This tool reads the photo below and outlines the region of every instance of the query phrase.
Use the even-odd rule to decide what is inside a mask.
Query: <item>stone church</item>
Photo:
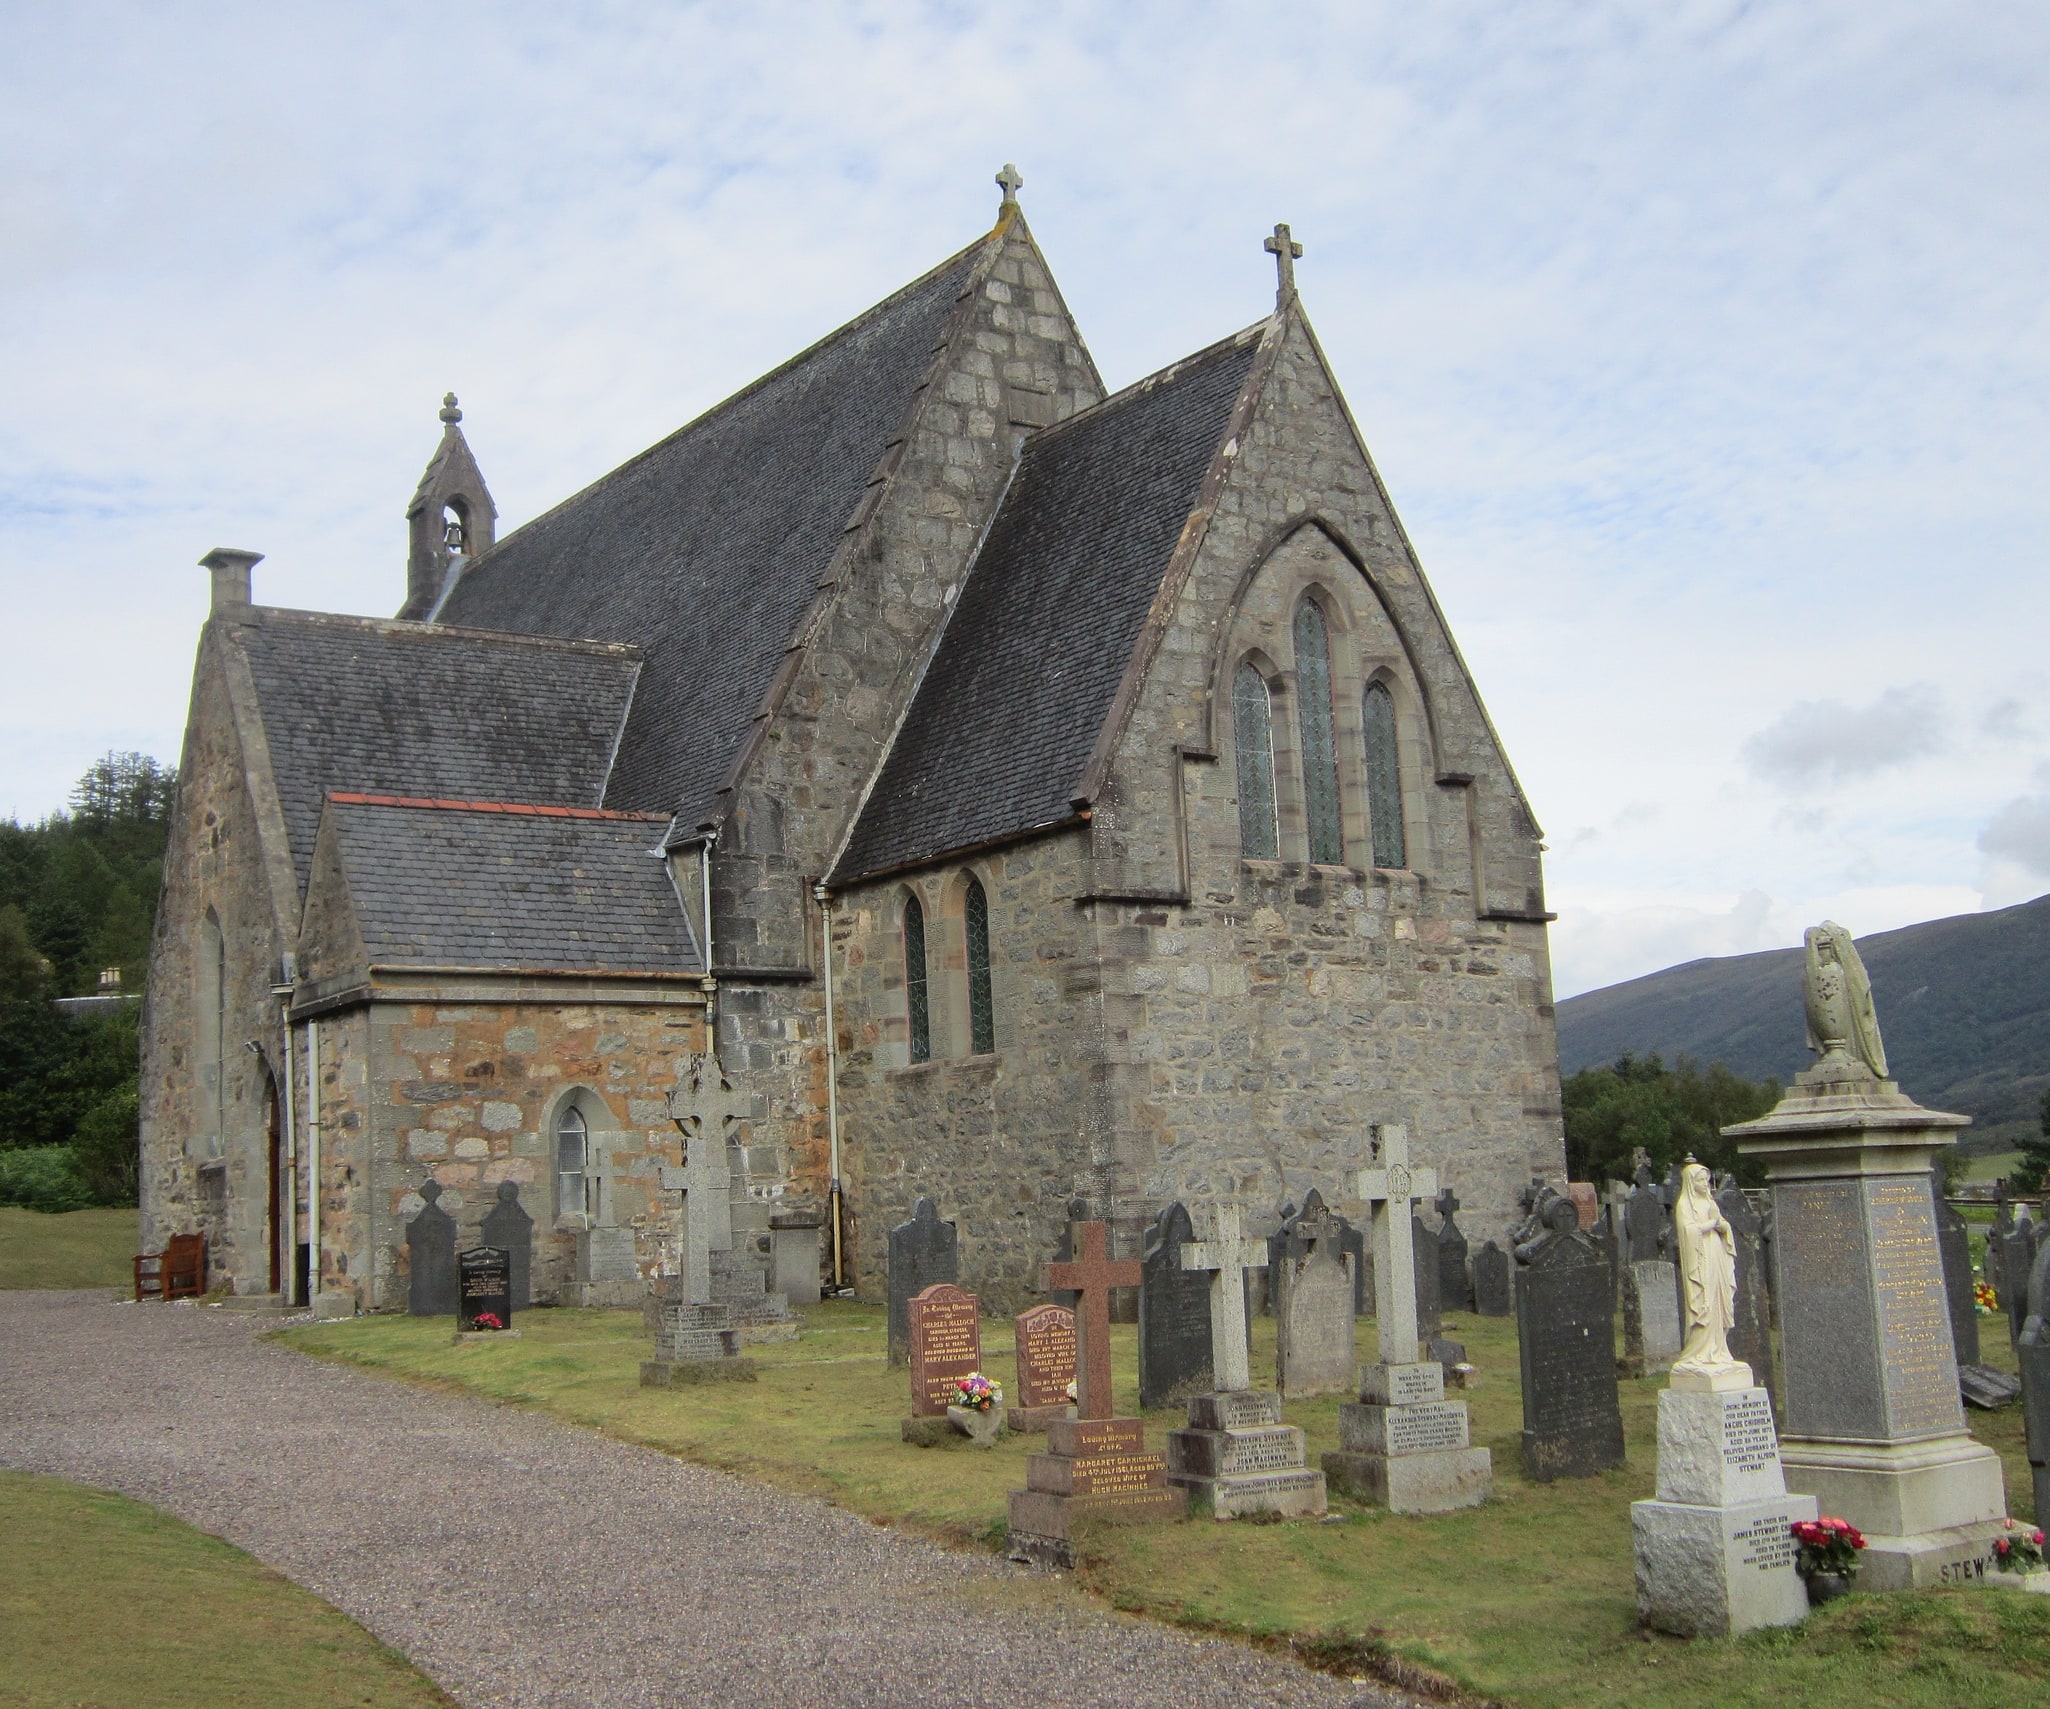
[[[1254,1219],[1315,1186],[1344,1207],[1373,1121],[1400,1121],[1482,1228],[1507,1221],[1519,1186],[1564,1164],[1539,830],[1295,290],[1287,228],[1266,241],[1281,276],[1272,314],[1110,395],[1023,218],[1009,170],[995,229],[719,406],[504,538],[454,402],[410,508],[406,598],[391,620],[286,610],[255,602],[253,551],[214,550],[145,1014],[143,1238],[204,1230],[216,1283],[340,1311],[404,1309],[407,1223],[431,1178],[468,1242],[508,1182],[531,1217],[537,1298],[624,1304],[677,1265],[679,1132],[668,1108],[682,1058],[711,1047],[747,1116],[729,1132],[732,1242],[742,1257],[879,1297],[887,1232],[925,1194],[959,1227],[964,1281],[1002,1310],[1028,1302],[1076,1198],[1130,1250],[1165,1201],[1240,1200]]]

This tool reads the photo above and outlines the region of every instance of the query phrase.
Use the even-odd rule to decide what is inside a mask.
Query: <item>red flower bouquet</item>
[[[2012,1519],[2008,1518],[2002,1535],[1996,1539],[1993,1546],[1997,1570],[2024,1575],[2039,1570],[2045,1565],[2045,1532],[2037,1527],[2018,1527]]]
[[[1858,1571],[1857,1552],[1866,1547],[1866,1539],[1856,1527],[1841,1518],[1823,1517],[1816,1520],[1793,1523],[1792,1534],[1798,1546],[1796,1568],[1803,1579],[1823,1574],[1853,1575]]]

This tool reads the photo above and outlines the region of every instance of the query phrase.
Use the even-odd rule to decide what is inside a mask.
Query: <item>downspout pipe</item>
[[[309,1305],[317,1306],[322,1287],[321,1218],[321,1130],[319,1023],[316,1017],[307,1022],[308,1097],[307,1101],[308,1153],[307,1205],[309,1258],[308,1285]]]
[[[829,1205],[834,1290],[838,1292],[845,1287],[842,1217],[843,1205],[837,1101],[837,1038],[833,973],[833,902],[823,882],[813,889],[821,911],[823,976],[827,1073],[827,1107],[829,1150]]]
[[[287,981],[273,987],[273,996],[280,1000],[285,1072],[283,1090],[285,1130],[285,1173],[282,1228],[277,1235],[282,1244],[283,1301],[288,1307],[304,1304],[296,1296],[296,1248],[298,1193],[298,1161],[295,1110],[295,1062],[294,1031],[290,1019],[290,1003],[293,987],[289,980],[291,971],[288,958]]]

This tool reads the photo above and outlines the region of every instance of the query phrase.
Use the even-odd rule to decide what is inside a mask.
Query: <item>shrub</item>
[[[0,1203],[52,1214],[84,1208],[93,1202],[93,1193],[80,1169],[72,1146],[48,1145],[0,1150]]]

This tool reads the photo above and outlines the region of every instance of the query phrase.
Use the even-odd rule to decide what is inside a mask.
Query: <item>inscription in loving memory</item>
[[[1865,1188],[1872,1235],[1872,1267],[1881,1328],[1884,1376],[1891,1433],[1897,1436],[1948,1433],[1962,1425],[1940,1255],[1927,1179],[1919,1176],[1871,1180]]]
[[[1235,1436],[1230,1444],[1228,1457],[1233,1471],[1262,1471],[1291,1468],[1300,1463],[1293,1433]]]
[[[1779,1463],[1779,1453],[1769,1400],[1763,1394],[1749,1394],[1725,1403],[1725,1460],[1738,1473],[1755,1474],[1767,1471]]]
[[[1387,1450],[1392,1456],[1466,1447],[1468,1440],[1468,1425],[1464,1406],[1457,1403],[1434,1403],[1410,1408],[1390,1409],[1386,1417]]]

